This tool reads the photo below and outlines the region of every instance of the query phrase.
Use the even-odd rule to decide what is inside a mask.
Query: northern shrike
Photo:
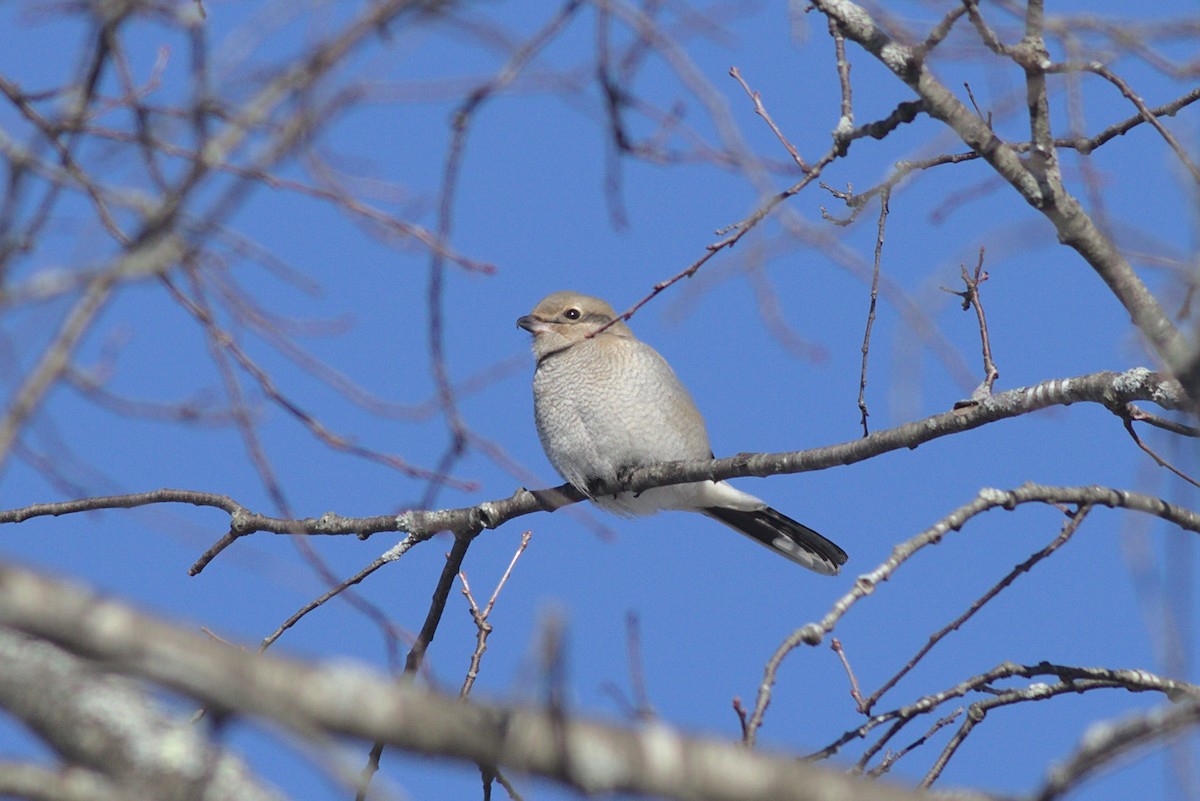
[[[537,363],[533,383],[536,427],[548,459],[561,475],[601,508],[623,515],[647,515],[663,510],[697,511],[711,517],[815,572],[835,576],[848,557],[840,547],[811,529],[769,507],[765,502],[726,483],[708,480],[603,496],[594,493],[599,484],[616,482],[623,471],[662,462],[713,459],[704,421],[689,393],[660,354],[639,340],[605,301],[570,291],[559,291],[541,300],[529,315],[519,318],[517,325],[533,334],[533,350]]]

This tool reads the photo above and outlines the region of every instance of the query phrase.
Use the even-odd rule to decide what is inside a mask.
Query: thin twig
[[[889,558],[871,571],[860,575],[851,590],[840,598],[823,618],[800,627],[785,639],[766,663],[754,709],[748,721],[748,741],[752,743],[770,702],[776,677],[784,659],[794,650],[803,645],[816,647],[826,635],[833,632],[842,618],[860,601],[868,597],[919,551],[941,542],[949,533],[961,531],[969,520],[992,509],[1013,510],[1024,504],[1118,506],[1169,519],[1188,530],[1200,531],[1200,514],[1163,501],[1123,490],[1099,487],[1054,487],[1027,483],[1013,490],[984,489],[971,501],[956,509],[929,528],[894,547]]]
[[[867,708],[862,695],[858,681],[851,667],[843,646],[840,640],[836,637],[831,639],[831,649],[839,658],[847,675],[850,685],[850,694],[856,704],[857,710],[861,713],[865,713]]]
[[[875,245],[869,306],[861,352],[860,383],[858,397],[858,405],[864,437],[869,436],[868,418],[869,414],[865,398],[870,341],[876,314],[876,309],[886,222],[889,211],[890,188],[880,192],[880,210],[877,228],[877,236]]]
[[[836,130],[846,132],[854,129],[854,119],[852,101],[852,89],[850,79],[850,65],[846,57],[845,39],[832,17],[827,20],[829,33],[834,42],[836,67],[841,94],[840,99],[840,115]]]
[[[877,778],[888,772],[899,760],[927,742],[936,732],[955,721],[962,712],[962,708],[960,706],[947,715],[935,721],[921,736],[899,751],[891,752],[883,759],[879,765],[864,774],[870,777]]]
[[[930,637],[917,653],[894,675],[886,681],[863,703],[861,711],[868,715],[877,702],[919,663],[939,642],[952,632],[958,630],[979,611],[1002,591],[1013,584],[1020,576],[1028,572],[1036,565],[1053,554],[1075,534],[1092,509],[1092,505],[1083,505],[1071,514],[1054,540],[1016,566],[970,605],[968,609]]]
[[[634,712],[638,719],[644,721],[652,720],[657,716],[650,701],[645,675],[644,661],[642,653],[639,619],[636,613],[631,611],[626,614],[626,633],[628,666],[634,702]]]
[[[470,659],[469,667],[460,690],[460,697],[464,698],[468,696],[479,673],[479,669],[483,656],[487,649],[487,641],[493,629],[489,621],[490,615],[500,592],[507,582],[518,560],[526,549],[532,536],[532,531],[526,530],[523,534],[520,543],[509,564],[497,584],[484,608],[480,609],[471,592],[465,572],[460,571],[458,577],[463,586],[462,591],[468,602],[469,610],[477,628],[476,647]]]
[[[982,269],[984,261],[985,249],[981,246],[977,263],[973,274],[968,273],[964,264],[960,266],[962,279],[966,288],[961,293],[942,287],[943,291],[949,292],[962,298],[962,307],[965,312],[974,306],[980,331],[983,365],[985,376],[983,381],[974,391],[969,400],[960,401],[955,404],[956,409],[977,404],[983,400],[992,396],[993,387],[1000,374],[993,361],[987,322],[979,290],[980,285],[990,277]]]
[[[747,726],[747,711],[741,701],[740,697],[735,696],[732,700],[732,707],[739,721],[742,734],[742,739],[745,743],[748,731]]]
[[[460,534],[455,537],[453,546],[448,553],[424,623],[405,660],[404,675],[411,677],[421,668],[425,652],[433,641],[456,577],[461,570],[466,554],[475,534]],[[369,753],[367,763],[361,771],[356,792],[356,801],[364,801],[374,775],[378,771],[384,746],[383,741],[375,741]]]
[[[1133,416],[1126,416],[1123,421],[1125,429],[1138,447],[1149,456],[1160,466],[1170,471],[1183,480],[1196,487],[1200,488],[1200,482],[1190,476],[1166,460],[1146,444],[1138,435],[1133,426]]]
[[[1141,119],[1152,126],[1172,150],[1196,182],[1200,183],[1200,167],[1193,161],[1174,135],[1163,125],[1155,111],[1148,107],[1142,97],[1133,90],[1126,81],[1106,66],[1098,62],[1093,62],[1053,64],[1047,67],[1045,72],[1054,73],[1078,70],[1093,73],[1112,83],[1136,108]]]
[[[1200,438],[1200,427],[1191,426],[1150,413],[1131,403],[1124,406],[1124,413],[1132,420],[1144,422],[1161,429],[1183,436],[1195,438]]]
[[[802,172],[808,173],[809,167],[796,148],[778,127],[767,111],[761,99],[760,93],[751,89],[742,76],[738,67],[734,66],[729,69],[729,75],[736,80],[753,102],[755,111],[766,123],[786,150]]]

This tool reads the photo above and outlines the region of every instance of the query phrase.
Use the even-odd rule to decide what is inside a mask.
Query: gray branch
[[[1031,122],[1036,127],[1032,158],[1023,158],[1012,145],[1001,140],[987,123],[934,76],[920,49],[903,44],[877,25],[866,9],[849,0],[813,0],[813,5],[836,25],[837,30],[876,58],[919,97],[929,115],[950,127],[968,147],[982,156],[1029,204],[1042,213],[1053,225],[1060,241],[1080,254],[1109,287],[1161,359],[1194,395],[1200,394],[1200,359],[1194,346],[1182,334],[1121,253],[1088,216],[1076,198],[1063,186],[1049,135],[1049,122],[1045,114],[1037,113]],[[1046,54],[1040,30],[1032,30],[1017,46],[999,46],[999,52],[1022,68],[1035,87],[1041,85],[1053,64]],[[1031,99],[1031,112],[1043,107],[1044,89]],[[978,0],[964,0],[973,11]]]
[[[1048,380],[1032,386],[1018,388],[932,416],[840,444],[800,451],[747,454],[709,461],[665,463],[633,470],[616,486],[601,488],[600,492],[634,491],[697,480],[800,473],[856,463],[894,450],[913,449],[929,441],[1049,407],[1084,402],[1099,403],[1123,418],[1128,403],[1151,402],[1170,411],[1185,408],[1184,397],[1178,382],[1142,367],[1119,373],[1105,371],[1072,378]],[[568,483],[555,488],[532,491],[521,488],[511,496],[467,507],[357,518],[328,513],[316,518],[288,519],[256,514],[226,496],[197,491],[174,489],[33,505],[0,512],[0,524],[21,522],[39,516],[70,514],[104,508],[126,508],[159,503],[184,503],[220,509],[231,516],[230,532],[198,561],[191,571],[194,575],[237,538],[256,532],[315,535],[358,535],[361,539],[380,532],[405,532],[410,536],[383,558],[389,561],[442,530],[472,537],[484,529],[494,529],[515,518],[540,511],[550,511],[583,500],[585,496]]]
[[[904,801],[932,796],[895,786],[857,779],[781,756],[751,751],[736,743],[684,735],[659,721],[629,727],[579,720],[560,710],[464,702],[355,666],[318,666],[226,646],[137,612],[117,602],[23,569],[0,565],[0,624],[46,640],[114,670],[159,684],[197,700],[218,715],[236,714],[266,719],[308,738],[318,733],[378,741],[416,753],[443,756],[475,764],[523,772],[551,779],[586,793],[624,792],[698,801],[815,801],[829,798]]]
[[[45,798],[148,798],[184,801],[197,798],[254,801],[276,801],[283,797],[259,783],[240,760],[224,753],[204,736],[204,728],[160,709],[132,679],[102,670],[59,647],[0,626],[0,706],[34,732],[74,769],[41,786]],[[33,766],[0,765],[0,794],[19,792],[22,786],[38,778]],[[0,579],[0,595],[22,590]]]

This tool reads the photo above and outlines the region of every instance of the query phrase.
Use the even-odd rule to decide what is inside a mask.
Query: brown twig
[[[836,191],[827,186],[821,185],[852,208],[850,218],[835,218],[830,215],[825,215],[830,221],[843,225],[853,221],[868,201],[885,188],[894,187],[914,172],[926,170],[941,166],[973,161],[983,157],[976,151],[951,154],[945,154],[915,161],[906,160],[897,162],[891,175],[883,182],[860,193]],[[1072,149],[1083,155],[1087,155],[1116,138],[1147,122],[1141,113],[1111,125],[1090,137],[1061,137],[1053,140],[1054,147]],[[1172,116],[1182,109],[1200,100],[1200,87],[1168,103],[1149,109],[1150,114],[1156,117]],[[1032,142],[1016,142],[1008,144],[1014,151],[1022,153],[1029,152],[1033,147]],[[985,182],[988,192],[994,186],[994,182]],[[960,193],[951,197],[960,199],[969,195]],[[983,113],[975,106],[977,112],[983,120]],[[948,206],[952,205],[949,199],[943,205]],[[978,188],[973,191],[977,194],[982,190]],[[985,123],[990,126],[990,119]]]
[[[469,694],[479,674],[479,669],[483,656],[487,649],[487,641],[493,630],[489,617],[499,594],[507,582],[518,560],[528,546],[532,535],[532,531],[526,530],[517,549],[491,595],[485,607],[480,609],[470,589],[465,571],[460,571],[458,577],[462,584],[462,593],[467,599],[470,613],[477,627],[476,647],[470,659],[469,667],[460,690],[459,697],[465,699]],[[480,765],[480,769],[484,787],[484,798],[490,798],[492,781],[499,781],[509,794],[510,798],[515,800],[521,798],[510,781],[495,767]]]
[[[1121,684],[1106,680],[1095,681],[1084,679],[1063,681],[1051,685],[1036,683],[1025,688],[995,691],[992,697],[973,703],[968,707],[960,725],[920,782],[918,786],[924,789],[931,787],[941,776],[949,762],[961,747],[967,738],[992,710],[1023,703],[1038,702],[1062,696],[1072,696],[1099,689],[1130,689]]]
[[[497,584],[484,608],[480,609],[471,592],[465,572],[460,571],[458,576],[462,586],[462,592],[468,602],[469,611],[477,627],[476,647],[470,659],[469,667],[460,690],[460,697],[467,698],[478,675],[482,658],[487,649],[487,641],[493,629],[489,621],[490,615],[500,592],[507,582],[518,560],[527,548],[532,536],[532,531],[526,530],[517,549]]]
[[[844,649],[840,640],[836,637],[831,639],[831,648],[838,657],[842,664],[850,684],[850,695],[855,701],[857,710],[861,713],[865,713],[867,710],[857,679],[851,667]]]
[[[1166,116],[1174,116],[1177,112],[1200,99],[1200,86],[1184,94],[1175,100],[1143,111],[1139,108],[1139,113],[1111,125],[1089,138],[1074,137],[1054,140],[1055,147],[1069,147],[1083,154],[1090,153],[1117,137],[1125,134],[1139,125],[1149,124],[1149,118],[1157,119]]]
[[[1150,413],[1129,402],[1122,407],[1123,413],[1133,420],[1144,422],[1161,429],[1183,436],[1195,438],[1200,437],[1200,428],[1169,420],[1161,416]]]
[[[878,778],[889,771],[899,760],[927,742],[936,732],[955,721],[962,712],[962,707],[955,709],[950,713],[934,722],[921,736],[908,745],[898,751],[888,753],[879,765],[864,774],[870,777]]]
[[[641,642],[639,619],[636,613],[631,611],[626,614],[626,634],[628,667],[634,702],[634,713],[639,720],[646,721],[653,720],[656,716],[647,688]]]
[[[742,740],[746,743],[747,727],[747,711],[741,701],[740,697],[735,696],[732,700],[732,707],[738,719],[742,733]]]
[[[1126,414],[1123,418],[1124,427],[1137,446],[1148,455],[1161,467],[1166,469],[1193,486],[1200,488],[1200,482],[1190,476],[1166,460],[1146,444],[1138,435],[1133,426],[1133,416]]]
[[[303,605],[260,642],[260,650],[266,650],[280,637],[308,614],[362,581],[391,560],[380,557],[351,577],[336,583],[319,596]],[[347,600],[370,618],[384,632],[389,661],[395,667],[399,662],[399,653],[398,644],[402,642],[410,646],[415,640],[415,636],[412,632],[401,629],[373,606],[361,603],[357,595],[347,594]]]
[[[890,188],[880,192],[880,209],[874,254],[868,312],[861,349],[861,357],[860,382],[858,396],[858,407],[860,411],[860,419],[864,437],[869,436],[868,418],[869,414],[865,398],[870,343],[876,312],[883,245],[887,218],[889,211]]]
[[[975,389],[970,399],[956,402],[955,409],[974,405],[991,396],[994,384],[1000,375],[992,357],[988,328],[979,290],[980,285],[989,278],[988,274],[982,271],[985,249],[981,246],[977,263],[973,274],[968,273],[965,265],[960,266],[962,279],[967,289],[960,292],[943,287],[942,289],[962,298],[962,307],[965,312],[974,306],[976,312],[981,338],[983,365],[985,376],[983,382]]]
[[[1106,66],[1098,62],[1093,62],[1052,64],[1044,68],[1047,73],[1056,73],[1074,71],[1083,71],[1098,75],[1114,85],[1121,93],[1137,110],[1141,119],[1153,127],[1172,150],[1196,182],[1200,183],[1200,166],[1196,165],[1176,138],[1159,120],[1159,115],[1147,106],[1143,98],[1132,89],[1126,81]]]
[[[752,89],[743,78],[738,67],[734,66],[729,69],[729,75],[735,79],[750,98],[754,105],[755,113],[763,119],[789,154],[801,171],[806,173],[810,170],[807,164],[796,148],[779,128],[771,117],[762,101],[760,93]]]

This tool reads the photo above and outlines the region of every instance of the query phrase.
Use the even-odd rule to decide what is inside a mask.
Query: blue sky
[[[841,544],[852,558],[840,578],[814,576],[702,517],[674,514],[624,521],[584,507],[522,518],[476,539],[464,567],[482,603],[528,528],[534,537],[497,603],[477,695],[539,702],[545,694],[536,655],[541,620],[563,619],[569,708],[583,715],[625,720],[631,683],[626,654],[627,616],[637,615],[648,698],[661,718],[684,729],[736,738],[733,697],[752,704],[766,659],[794,628],[816,619],[893,548],[990,486],[1107,484],[1194,504],[1195,494],[1151,464],[1104,408],[1085,405],[1048,410],[835,470],[737,482]],[[470,489],[440,489],[435,506],[464,506],[559,482],[538,446],[532,415],[527,334],[513,325],[545,293],[568,288],[600,295],[622,310],[701,256],[717,230],[747,216],[760,200],[746,175],[704,163],[619,162],[625,225],[615,225],[606,186],[606,125],[592,76],[596,11],[585,8],[510,89],[482,106],[469,133],[454,212],[453,248],[496,269],[490,275],[449,267],[445,276],[446,364],[455,383],[501,368],[458,400],[473,443],[451,472]],[[1045,380],[1153,364],[1104,284],[981,162],[930,169],[893,193],[882,262],[886,281],[872,340],[867,398],[875,431],[949,409],[982,378],[977,324],[942,287],[959,288],[959,267],[987,248],[984,296],[1001,391]],[[812,185],[739,245],[642,308],[630,325],[671,362],[706,415],[716,455],[819,447],[860,437],[856,400],[877,205],[846,229],[822,221],[821,207],[842,214],[834,197]],[[1188,534],[1120,512],[1097,510],[1073,540],[945,642],[880,704],[889,709],[1008,661],[1151,669],[1194,681],[1194,547]],[[435,394],[428,349],[428,253],[309,196],[259,185],[225,222],[305,281],[288,281],[228,245],[206,266],[240,297],[295,322],[295,343],[385,403],[426,408]],[[31,521],[3,531],[2,555],[83,581],[146,609],[253,645],[325,586],[287,538],[259,534],[236,544],[194,579],[186,568],[228,525],[216,511],[164,507]],[[546,22],[525,6],[501,3],[467,7],[453,24],[400,25],[353,57],[330,86],[361,88],[366,102],[334,118],[310,147],[370,204],[432,229],[454,103],[502,66],[509,51],[465,32],[464,18],[521,43]],[[60,481],[15,457],[0,472],[4,508],[69,497],[175,487],[226,493],[253,510],[276,513],[241,439],[229,425],[134,419],[62,387],[52,393],[21,442],[54,460]],[[682,42],[688,59],[753,154],[784,164],[787,156],[727,71],[735,65],[810,162],[826,150],[839,111],[831,44],[817,15],[763,4],[709,11],[720,29]],[[1057,534],[1062,517],[1046,507],[990,512],[915,558],[843,620],[837,631],[864,688],[875,688],[991,584]],[[122,398],[222,409],[221,383],[200,327],[154,282],[129,287],[105,310],[75,360]],[[1195,249],[1195,191],[1160,139],[1143,125],[1092,156],[1116,238],[1169,309],[1181,303],[1180,283],[1158,260],[1187,260]],[[1069,754],[1091,723],[1160,703],[1114,690],[993,712],[949,766],[940,783],[1014,794],[1036,787],[1050,763]],[[386,514],[421,502],[427,483],[329,449],[246,382],[257,433],[296,514]],[[338,434],[432,470],[451,438],[441,415],[364,408],[318,380],[226,313],[221,319],[289,397]],[[215,86],[231,102],[251,95],[257,74],[329,32],[347,9],[206,2]],[[838,659],[825,647],[794,652],[784,664],[759,742],[792,754],[816,750],[858,723]],[[0,4],[0,72],[28,89],[55,86],[77,72],[86,28],[37,3]],[[936,67],[955,92],[965,80],[1004,138],[1024,139],[1022,77],[972,44],[965,24]],[[39,247],[15,264],[12,282],[104,264],[115,248],[77,196],[63,202]],[[359,659],[386,670],[388,653],[378,626],[346,604],[334,603],[312,614],[275,646],[300,656]],[[860,140],[822,176],[830,186],[866,189],[899,161],[963,149],[925,116],[883,142]],[[442,536],[373,576],[359,592],[409,632],[419,629],[449,541]],[[232,735],[264,777],[297,798],[346,798],[305,748],[249,723]],[[6,402],[69,306],[61,297],[0,315],[0,383]],[[170,26],[140,21],[124,34],[133,71],[144,80],[162,59],[158,103],[176,102],[187,86],[187,41]],[[411,799],[478,794],[477,770],[388,753],[384,779]],[[709,144],[718,141],[711,115],[670,65],[654,54],[632,86],[649,104],[682,110],[684,124]],[[427,660],[435,686],[456,693],[474,645],[474,625],[456,593]],[[1131,762],[1074,797],[1183,797],[1162,755]],[[910,93],[851,45],[857,122],[883,117]],[[385,535],[310,541],[337,576],[350,576],[395,542]],[[1184,630],[1182,674],[1164,664],[1160,589],[1140,590],[1134,557],[1144,551]],[[1143,62],[1123,56],[1109,62],[1154,106],[1195,85],[1166,79]],[[1114,88],[1084,77],[1086,130],[1094,132],[1134,111]],[[114,184],[140,185],[129,151],[89,141],[82,154]],[[949,735],[948,728],[894,769],[901,782],[919,778]],[[1123,14],[1126,3],[1050,3],[1052,13]],[[1166,123],[1193,152],[1198,118],[1191,106]],[[1191,444],[1146,436],[1185,469],[1197,467]],[[1195,12],[1194,3],[1168,2],[1137,12],[1175,19]],[[908,5],[892,13],[921,31],[938,12]],[[30,747],[14,726],[0,724],[0,754]],[[30,131],[5,102],[0,127],[23,143]],[[312,161],[285,160],[275,173],[311,182]],[[556,787],[517,777],[533,798],[565,798]],[[919,337],[897,298],[913,303],[932,334]],[[190,211],[203,214],[227,181],[215,180]],[[1079,159],[1065,156],[1064,175],[1083,194]],[[766,297],[791,334],[781,337],[761,311]],[[1161,45],[1181,60],[1194,51],[1194,39]],[[366,748],[349,747],[339,756],[356,772]],[[986,12],[1013,36],[1014,21],[992,5]],[[1066,115],[1062,83],[1055,82],[1056,122]],[[810,236],[802,242],[781,222],[785,213]],[[777,190],[797,179],[783,171],[768,178]],[[631,131],[645,137],[653,127],[635,116]],[[665,141],[684,152],[691,144],[677,133]],[[102,125],[128,125],[116,111]]]

